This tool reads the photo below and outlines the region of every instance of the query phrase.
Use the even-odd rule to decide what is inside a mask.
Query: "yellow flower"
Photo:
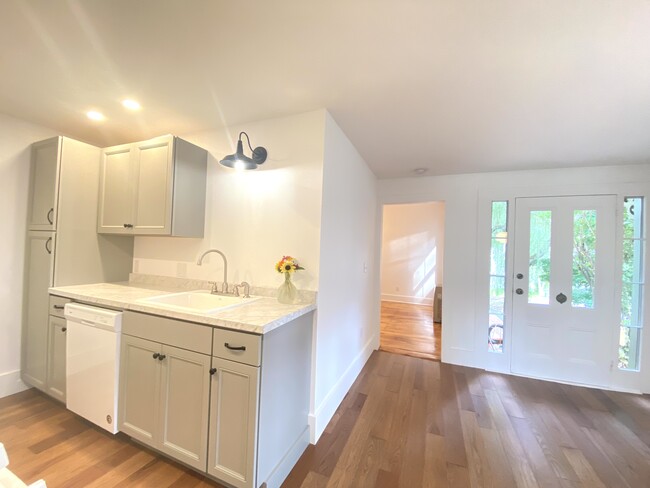
[[[280,273],[292,273],[297,270],[302,270],[303,268],[296,261],[293,257],[289,256],[284,256],[275,266],[276,271]]]

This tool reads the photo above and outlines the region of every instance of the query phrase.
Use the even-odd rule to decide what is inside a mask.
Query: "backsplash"
[[[182,278],[147,274],[137,273],[131,273],[129,276],[129,284],[151,288],[158,288],[165,290],[175,289],[181,291],[203,289],[211,289],[210,281],[214,281],[213,279],[207,280]],[[265,287],[257,287],[251,284],[250,293],[252,295],[271,297],[276,297],[278,289]],[[298,290],[298,298],[300,303],[315,303],[317,298],[317,292],[306,290]]]

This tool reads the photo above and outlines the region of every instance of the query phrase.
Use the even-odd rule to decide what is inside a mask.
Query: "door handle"
[[[567,300],[567,296],[562,293],[561,293],[556,296],[557,303],[558,302],[561,304],[565,303]]]
[[[522,295],[524,293],[523,290],[524,289],[518,288],[515,291],[515,293],[518,295]]]
[[[62,332],[66,332],[67,331],[67,327],[62,327],[61,330]]]
[[[217,369],[213,367],[213,369],[212,367],[209,371],[210,375],[214,375],[217,371]]]
[[[48,254],[52,254],[51,244],[52,240],[51,236],[50,238],[47,239],[45,243],[45,248]]]
[[[53,213],[54,209],[52,208],[48,211],[47,215],[47,219],[49,223],[49,224],[53,224]]]

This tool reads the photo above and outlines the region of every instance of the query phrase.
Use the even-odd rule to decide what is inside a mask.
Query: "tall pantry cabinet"
[[[89,283],[127,280],[132,264],[133,238],[97,235],[97,209],[99,185],[100,148],[64,137],[56,137],[32,144],[32,151],[24,278],[22,376],[23,381],[63,401],[65,389],[61,382],[60,371],[65,370],[65,339],[60,335],[66,333],[59,312],[49,309],[48,287]],[[62,304],[54,304],[52,308],[59,310]]]

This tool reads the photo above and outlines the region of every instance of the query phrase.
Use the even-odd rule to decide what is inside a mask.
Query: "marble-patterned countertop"
[[[103,283],[57,287],[49,288],[50,294],[93,305],[140,312],[208,325],[259,334],[265,334],[299,317],[316,309],[315,303],[311,302],[288,305],[279,303],[276,298],[264,297],[246,304],[207,314],[177,311],[138,301],[142,299],[181,291],[177,289],[163,289],[159,286],[152,286],[139,283]]]

